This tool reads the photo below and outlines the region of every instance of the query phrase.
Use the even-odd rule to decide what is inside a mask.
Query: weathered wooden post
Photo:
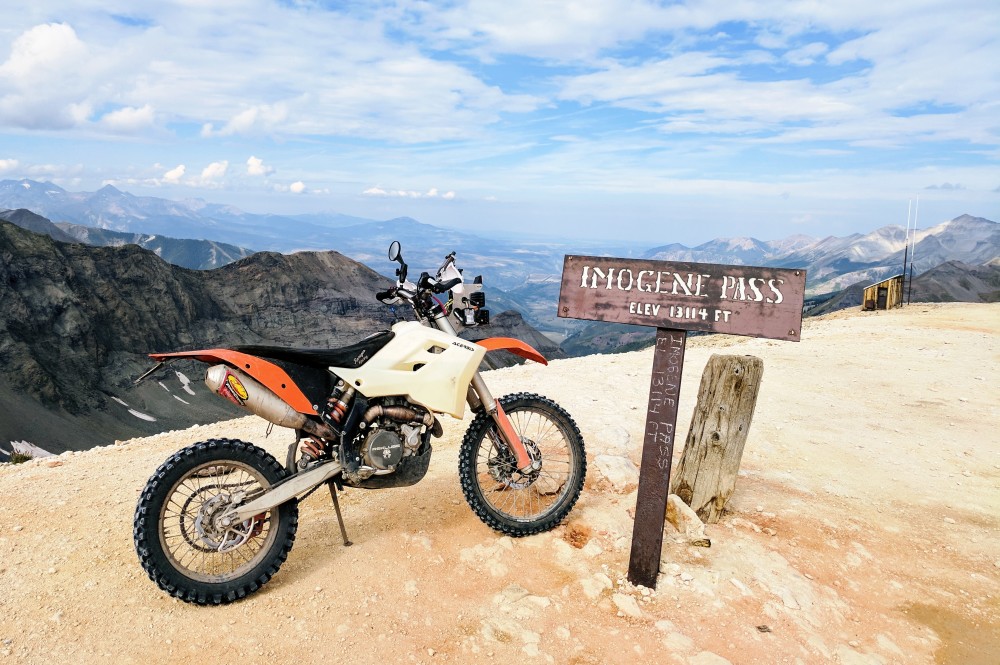
[[[745,443],[749,432],[763,371],[763,360],[752,356],[712,355],[703,373],[696,404],[680,464],[672,479],[670,492],[677,495],[694,510],[705,523],[716,523],[734,490]]]
[[[631,582],[655,589],[658,575],[671,468],[687,330],[747,335],[797,341],[800,333],[806,271],[679,262],[663,262],[601,257],[565,256],[557,316],[658,327],[651,380],[628,577]]]

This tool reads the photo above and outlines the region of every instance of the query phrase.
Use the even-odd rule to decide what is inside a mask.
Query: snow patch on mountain
[[[132,408],[123,400],[117,397],[113,396],[110,398],[126,408],[130,414],[137,418],[150,422],[157,422],[156,418]]]
[[[192,388],[190,387],[191,381],[188,377],[179,371],[175,371],[175,373],[182,385],[182,389],[190,395],[195,396],[196,394]]]
[[[8,458],[15,453],[29,456],[36,459],[38,458],[54,456],[52,453],[27,441],[10,441],[10,450],[0,447],[0,453],[5,454]]]

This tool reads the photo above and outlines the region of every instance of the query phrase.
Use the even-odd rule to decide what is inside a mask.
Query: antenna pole
[[[906,232],[904,242],[904,258],[902,266],[903,283],[902,287],[905,288],[907,265],[910,239],[909,235],[912,207],[912,198],[908,202],[908,208]],[[900,300],[899,307],[903,304],[902,290],[900,296]]]
[[[910,305],[912,293],[913,269],[913,259],[915,251],[915,237],[919,208],[919,195],[916,199],[916,203],[914,211],[914,216],[913,235],[911,239],[912,247],[909,258],[910,260],[910,274],[909,285],[907,295],[907,304]]]

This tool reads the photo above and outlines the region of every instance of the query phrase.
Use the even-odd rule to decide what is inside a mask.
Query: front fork
[[[516,459],[518,471],[525,474],[537,470],[529,455],[525,446],[503,409],[499,401],[494,398],[478,370],[473,377],[468,391],[467,400],[471,408],[475,411],[481,406],[493,419],[501,436]],[[457,332],[443,312],[439,311],[432,318],[437,328],[454,336],[458,336]]]
[[[493,398],[479,372],[477,371],[472,379],[467,400],[474,410],[480,405],[493,419],[502,438],[516,458],[518,471],[526,474],[536,469],[523,442],[504,411],[499,401]]]

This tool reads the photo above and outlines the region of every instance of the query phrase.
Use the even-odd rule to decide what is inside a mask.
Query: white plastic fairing
[[[440,282],[446,282],[456,278],[463,279],[463,276],[453,262],[448,264],[447,268],[441,272],[438,278]],[[464,285],[461,281],[459,284],[451,288],[452,293],[456,296],[464,295],[465,289]]]
[[[356,369],[329,367],[331,371],[368,398],[402,395],[434,412],[449,414],[457,418],[463,418],[468,387],[486,351],[483,347],[416,322],[400,322],[391,327],[396,336],[361,367]]]

